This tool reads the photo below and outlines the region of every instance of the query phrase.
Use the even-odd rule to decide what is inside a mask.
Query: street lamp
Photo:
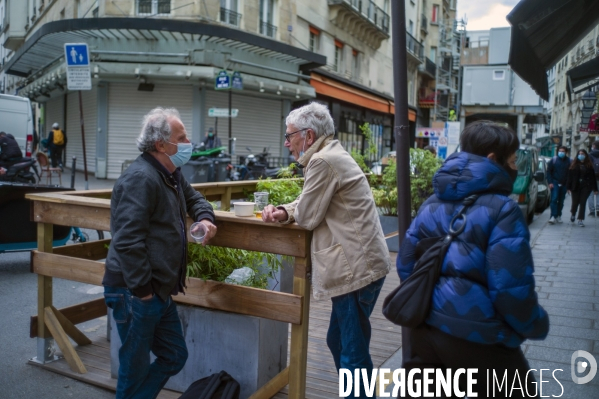
[[[590,90],[587,90],[582,99],[583,104],[583,108],[587,109],[591,109],[594,110],[597,99],[596,94]]]

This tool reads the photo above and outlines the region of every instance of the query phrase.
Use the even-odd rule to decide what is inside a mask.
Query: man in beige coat
[[[372,370],[373,365],[369,352],[371,329],[369,320],[385,278],[390,269],[390,259],[373,197],[365,175],[353,159],[334,137],[334,123],[326,106],[315,102],[290,112],[286,120],[285,144],[304,171],[305,182],[302,194],[292,203],[277,207],[268,204],[261,215],[265,222],[296,223],[313,233],[311,258],[313,291],[315,299],[332,299],[332,310],[327,339],[327,343],[333,355],[337,370],[344,368],[352,370],[361,368]],[[364,396],[364,389],[359,391]]]

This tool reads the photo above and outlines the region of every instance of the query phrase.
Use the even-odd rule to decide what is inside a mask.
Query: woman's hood
[[[508,195],[512,192],[513,182],[505,169],[495,162],[485,157],[464,152],[461,152],[450,155],[433,178],[434,191],[438,198],[448,201],[452,201],[461,200],[474,193],[491,192],[499,194]]]

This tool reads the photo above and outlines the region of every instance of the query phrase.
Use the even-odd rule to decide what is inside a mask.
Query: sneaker
[[[550,224],[555,224],[556,222],[556,218],[552,216],[551,216],[548,222]]]
[[[578,226],[583,227],[585,226],[582,220],[578,220]]]
[[[570,219],[570,220],[573,224],[575,221],[575,217],[573,214]]]
[[[556,219],[556,222],[559,223],[563,223],[563,222],[560,216],[559,215]]]

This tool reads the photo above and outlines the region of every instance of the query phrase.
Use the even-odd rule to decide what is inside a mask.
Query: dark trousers
[[[327,344],[332,354],[338,373],[340,368],[348,369],[353,373],[355,369],[366,369],[369,376],[374,369],[369,350],[371,331],[370,318],[385,279],[384,277],[358,290],[332,298],[332,309],[329,327],[327,334]],[[362,386],[359,397],[352,391],[349,396],[351,398],[368,398]]]
[[[565,184],[563,185],[554,184],[553,189],[551,189],[551,201],[550,205],[551,211],[551,217],[561,217],[564,204],[564,200],[566,195],[567,190]]]
[[[59,165],[62,166],[62,157],[64,146],[60,146],[54,145],[51,149],[51,159],[52,167],[58,167]]]
[[[512,392],[511,398],[536,397],[535,378],[532,371],[527,375],[529,365],[520,348],[508,348],[502,345],[488,345],[480,344],[454,337],[428,325],[424,325],[410,331],[410,347],[412,357],[403,366],[407,377],[410,370],[416,368],[431,368],[445,370],[450,368],[453,374],[459,369],[477,368],[476,381],[473,391],[478,393],[478,398],[493,397],[507,397],[505,385],[501,394],[495,384],[495,395],[492,395],[493,371],[497,377],[500,382],[507,370],[508,391],[511,386],[517,371],[523,387],[527,387],[529,395],[524,390],[524,397],[519,389]],[[466,376],[462,374],[459,385],[461,391],[467,392],[467,385]],[[428,391],[434,392],[434,383]],[[406,397],[412,397],[406,388]],[[456,396],[442,396],[440,398],[452,398]],[[487,369],[489,374],[489,382],[487,385]]]
[[[588,198],[592,191],[590,186],[584,186],[575,191],[571,191],[572,197],[571,213],[574,217],[578,208],[578,220],[585,220],[585,206]]]
[[[113,310],[113,316],[122,345],[119,351],[119,367],[116,394],[116,399],[155,399],[170,377],[178,373],[184,367],[188,353],[176,305],[170,296],[165,303],[158,295],[154,295],[151,299],[143,300],[132,295],[128,289],[116,287],[105,287],[105,301],[108,307]],[[155,360],[151,363],[150,352],[156,356]]]

